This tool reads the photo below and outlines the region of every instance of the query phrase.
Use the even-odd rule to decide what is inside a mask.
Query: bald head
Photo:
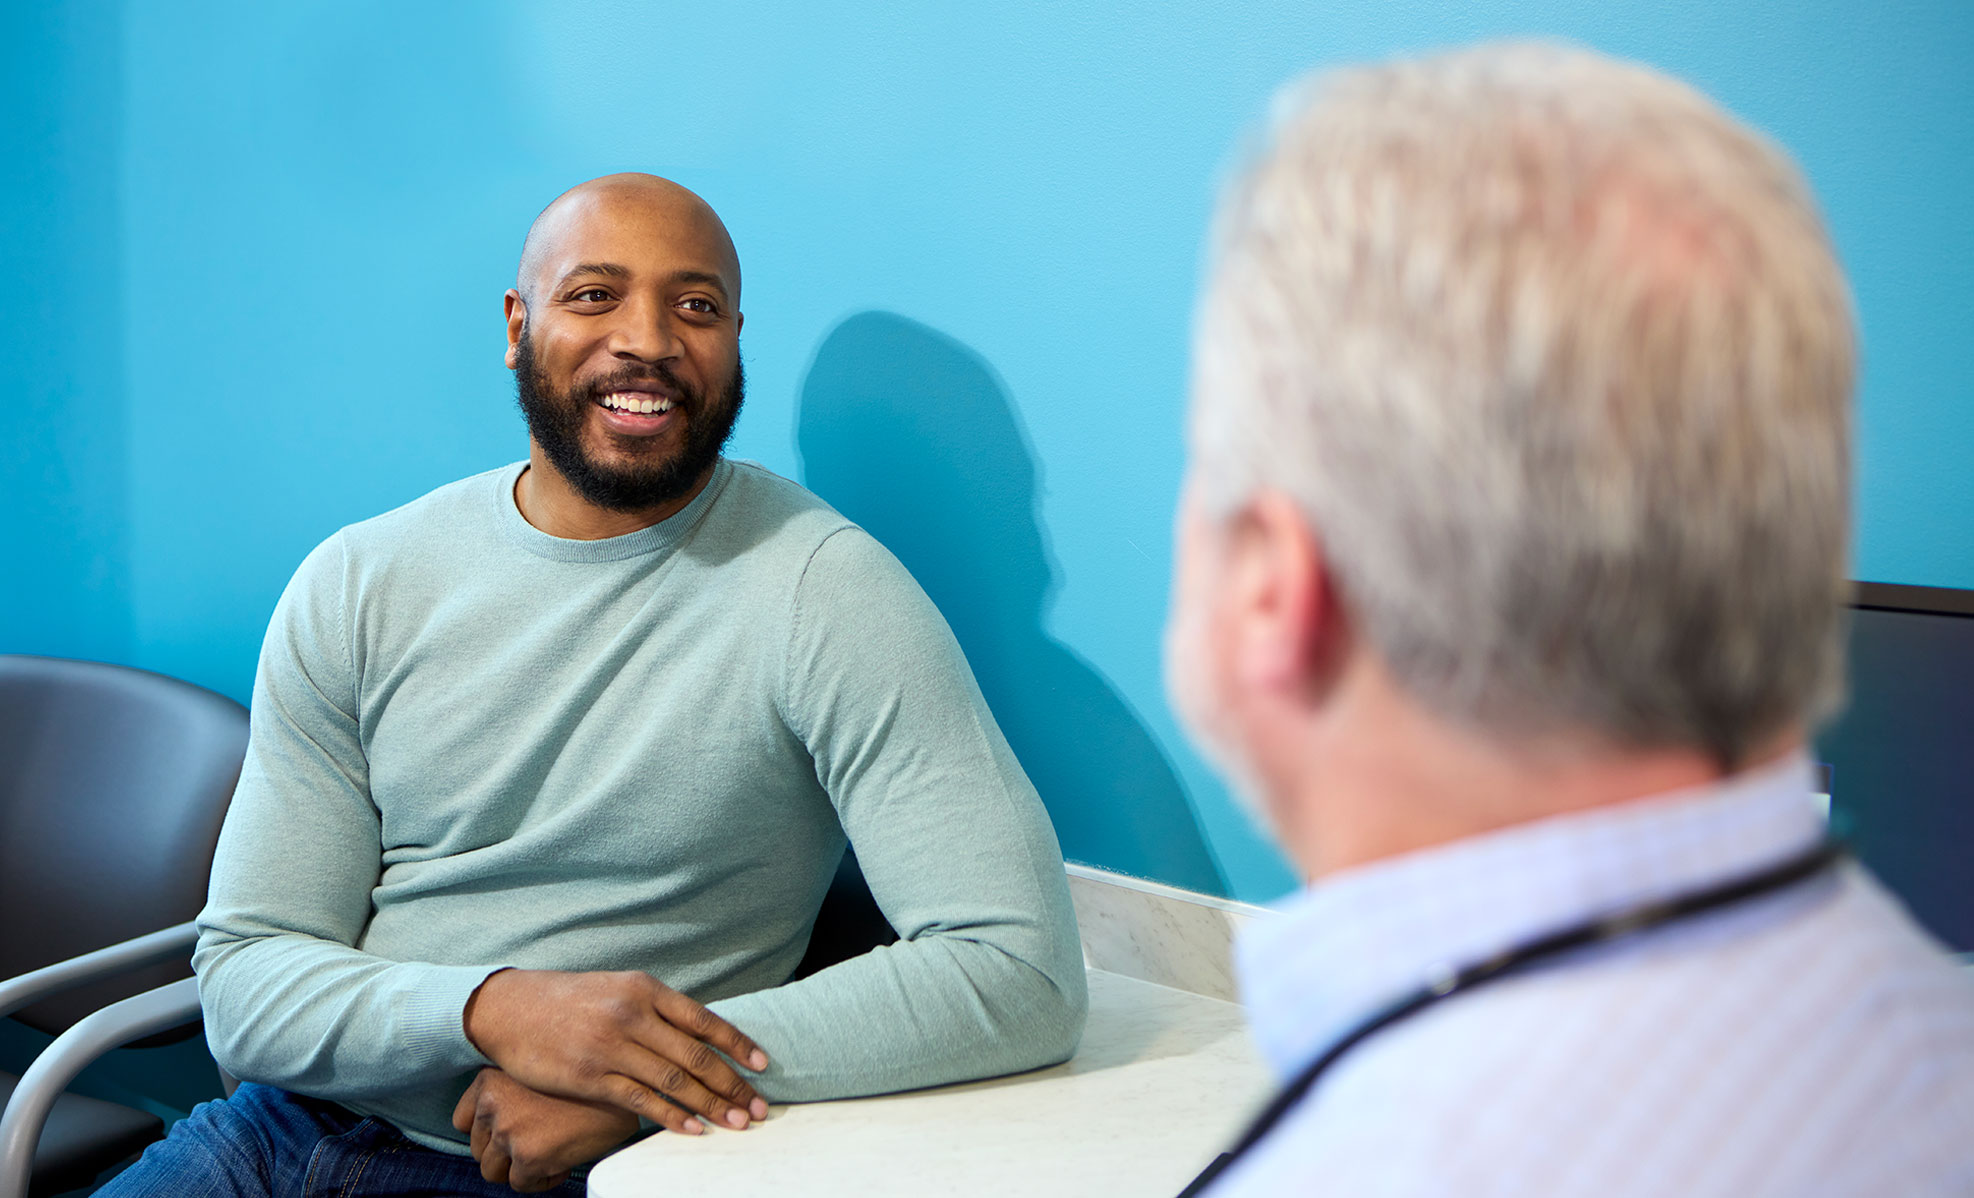
[[[692,247],[720,274],[731,304],[739,305],[741,274],[736,250],[723,223],[709,205],[695,193],[669,180],[650,174],[628,172],[599,177],[573,187],[552,201],[531,224],[522,250],[515,285],[525,305],[532,308],[543,289],[575,267],[593,258],[589,251],[604,234],[638,226],[665,230],[670,236]]]

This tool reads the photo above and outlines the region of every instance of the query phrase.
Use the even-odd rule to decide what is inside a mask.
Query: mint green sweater
[[[305,560],[277,606],[258,669],[246,766],[222,834],[195,961],[212,1051],[229,1072],[380,1115],[428,1147],[465,1152],[449,1113],[483,1057],[462,1034],[463,1005],[495,968],[643,969],[711,1006],[763,1046],[773,1063],[753,1081],[770,1101],[816,1100],[924,1086],[1053,1064],[1072,1054],[1087,1009],[1082,964],[1057,844],[1041,804],[999,732],[944,621],[899,563],[871,538],[800,487],[751,464],[721,463],[706,489],[676,517],[626,536],[587,542],[551,538],[524,521],[511,498],[521,463],[467,479],[332,536]],[[790,983],[847,835],[900,942]]]

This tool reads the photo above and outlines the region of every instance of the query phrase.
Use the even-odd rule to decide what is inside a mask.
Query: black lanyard
[[[1261,1140],[1308,1092],[1328,1068],[1365,1038],[1448,997],[1572,951],[1634,935],[1784,889],[1829,869],[1846,855],[1842,843],[1832,840],[1762,871],[1710,887],[1643,904],[1553,933],[1445,975],[1429,986],[1394,1003],[1351,1030],[1289,1082],[1254,1119],[1234,1147],[1211,1162],[1177,1198],[1196,1198],[1244,1153]]]

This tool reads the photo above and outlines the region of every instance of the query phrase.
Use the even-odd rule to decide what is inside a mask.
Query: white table
[[[1238,1005],[1099,971],[1089,972],[1090,1017],[1077,1057],[1058,1067],[1005,1078],[878,1097],[775,1107],[767,1120],[742,1133],[712,1128],[699,1138],[659,1133],[603,1161],[590,1174],[592,1198],[654,1198],[704,1194],[730,1198],[934,1196],[938,1198],[1172,1197],[1229,1142],[1270,1092],[1271,1082],[1248,1040]]]

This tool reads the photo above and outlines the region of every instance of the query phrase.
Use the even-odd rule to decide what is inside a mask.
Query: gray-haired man
[[[1805,188],[1783,155],[1688,88],[1643,69],[1556,47],[1500,46],[1331,76],[1289,105],[1267,148],[1228,197],[1201,313],[1170,666],[1172,690],[1200,738],[1255,801],[1313,886],[1242,942],[1241,975],[1262,1048],[1283,1076],[1304,1083],[1211,1186],[1213,1194],[1912,1194],[1974,1191],[1974,987],[1867,874],[1822,850],[1806,738],[1841,694],[1853,337],[1845,285]]]

